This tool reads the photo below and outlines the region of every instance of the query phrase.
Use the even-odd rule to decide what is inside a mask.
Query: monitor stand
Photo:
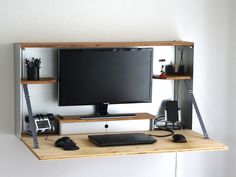
[[[119,114],[109,114],[107,110],[108,110],[108,103],[101,103],[103,104],[99,104],[95,105],[95,115],[83,116],[80,117],[80,119],[95,119],[99,118],[97,119],[101,118],[99,119],[106,118],[110,118],[125,117],[136,117],[136,114],[135,113]]]

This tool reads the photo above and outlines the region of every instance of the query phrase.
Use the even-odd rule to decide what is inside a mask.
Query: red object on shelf
[[[162,73],[158,76],[162,78],[166,78],[168,76],[164,73]]]

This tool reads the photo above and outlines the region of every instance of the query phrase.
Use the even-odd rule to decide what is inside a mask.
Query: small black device
[[[78,150],[79,148],[73,140],[72,140],[68,137],[61,137],[63,138],[58,138],[60,139],[56,140],[55,145],[56,147],[60,147],[64,149],[65,150]]]
[[[94,135],[89,135],[88,137],[91,142],[92,142],[96,145],[101,147],[110,146],[116,146],[131,145],[148,144],[152,144],[156,142],[157,140],[151,136],[143,133],[130,133],[126,134],[112,134]]]
[[[181,134],[175,134],[171,137],[173,138],[173,142],[176,143],[186,143],[187,141],[185,136]]]
[[[184,71],[185,73],[184,69],[184,65],[179,65],[177,69],[177,72],[175,67],[177,67],[178,66],[170,65],[166,65],[165,68],[165,74],[170,75],[184,75],[185,74]]]
[[[58,122],[55,118],[53,114],[51,113],[47,113],[49,114],[38,114],[34,116],[33,116],[36,128],[36,132],[39,134],[46,133],[44,134],[57,133],[58,131],[58,126],[59,128]],[[30,125],[28,124],[27,127],[27,133],[30,134],[31,134]],[[29,123],[29,117],[27,116],[26,115],[25,120],[26,123]]]
[[[169,121],[173,123],[177,122],[178,120],[179,122],[178,109],[178,105],[177,101],[167,101],[166,103],[166,107],[167,121]]]
[[[164,121],[162,117],[162,119],[158,120],[155,121],[155,125],[159,128],[165,128],[173,130],[177,130],[184,129],[185,127],[184,123],[181,122],[181,111],[179,107],[178,109],[178,105],[177,101],[166,101],[166,106],[164,110],[165,114],[165,119]]]
[[[165,74],[170,75],[174,75],[175,73],[175,71],[173,65],[166,65],[165,68]]]
[[[47,130],[51,130],[51,125],[48,118],[44,118],[43,120],[38,119],[34,119],[36,127],[36,131],[42,131],[43,132]]]

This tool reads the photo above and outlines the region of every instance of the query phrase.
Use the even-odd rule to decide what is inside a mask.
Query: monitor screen
[[[104,49],[100,48],[101,49],[59,49],[58,55],[59,83],[59,106],[86,105],[94,105],[106,103],[107,104],[130,103],[136,103],[151,102],[152,84],[152,72],[153,48],[108,48]]]

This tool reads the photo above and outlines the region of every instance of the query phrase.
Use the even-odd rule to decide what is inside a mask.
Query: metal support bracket
[[[32,134],[34,147],[36,149],[40,148],[39,147],[39,145],[37,137],[36,127],[33,117],[32,109],[30,99],[28,88],[27,84],[23,84],[24,94],[25,94],[25,98],[27,105],[27,107],[29,115],[29,121],[30,129]]]
[[[188,85],[186,80],[184,80],[185,85],[188,92],[190,96],[192,103],[193,104],[198,118],[201,128],[203,132],[204,138],[207,139],[209,138],[208,134],[205,127],[202,117],[198,108],[197,102],[196,101],[192,90]]]
[[[150,131],[153,131],[154,129],[154,119],[150,119]]]

